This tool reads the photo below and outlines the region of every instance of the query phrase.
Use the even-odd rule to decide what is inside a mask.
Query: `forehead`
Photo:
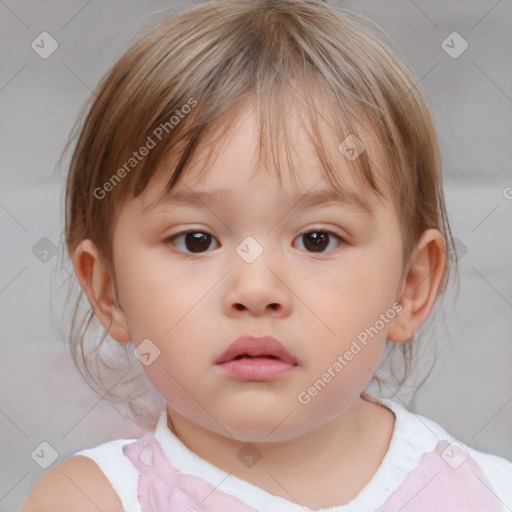
[[[253,187],[256,195],[258,185],[266,185],[266,190],[275,189],[281,200],[289,203],[294,199],[300,207],[318,205],[339,199],[349,205],[368,210],[376,193],[358,174],[359,159],[364,152],[384,189],[386,185],[384,174],[386,170],[384,154],[376,136],[363,125],[357,124],[359,134],[364,134],[364,142],[354,134],[349,134],[341,141],[332,124],[325,117],[319,116],[319,131],[312,134],[299,115],[290,115],[287,120],[286,131],[279,146],[274,148],[267,139],[267,146],[261,154],[258,120],[251,107],[240,111],[238,116],[220,125],[210,137],[204,137],[180,179],[170,191],[168,185],[179,155],[168,154],[161,162],[154,176],[141,197],[143,213],[176,205],[195,205],[236,201],[236,191]],[[316,135],[323,154],[319,155],[314,143]]]

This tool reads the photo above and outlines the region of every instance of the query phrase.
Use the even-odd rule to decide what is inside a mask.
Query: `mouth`
[[[246,336],[242,336],[233,342],[223,354],[216,360],[216,366],[221,373],[230,377],[243,380],[256,381],[264,381],[273,379],[297,367],[297,360],[280,342],[273,338],[266,336],[262,337]]]
[[[252,356],[247,354],[243,354],[243,355],[236,356],[233,360],[244,359],[250,358],[251,359],[257,358],[261,359],[262,358],[279,359],[278,357],[271,355]]]
[[[219,357],[215,362],[217,365],[225,363],[232,360],[249,359],[269,359],[280,360],[291,365],[297,365],[297,359],[277,340],[269,336],[256,337],[251,335],[247,335],[238,338],[233,342],[229,346]]]

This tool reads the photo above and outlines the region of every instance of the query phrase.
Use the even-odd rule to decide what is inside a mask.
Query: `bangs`
[[[135,197],[145,189],[150,179],[159,171],[169,175],[169,179],[158,197],[146,209],[154,208],[188,173],[192,166],[198,174],[198,181],[202,180],[209,172],[221,151],[228,145],[243,118],[253,114],[257,123],[257,153],[253,173],[266,171],[276,178],[281,187],[283,183],[283,166],[294,183],[298,183],[299,174],[295,171],[301,167],[301,158],[305,150],[313,149],[319,167],[322,171],[322,177],[312,188],[325,179],[343,200],[349,191],[344,175],[348,169],[358,191],[371,190],[382,197],[383,193],[379,185],[383,177],[377,175],[366,148],[375,143],[369,133],[350,120],[355,113],[340,106],[341,119],[328,112],[330,102],[321,97],[320,91],[311,96],[312,87],[307,97],[304,90],[292,89],[289,84],[283,84],[260,96],[246,98],[216,119],[196,119],[193,125],[184,129],[185,142],[179,152],[175,146],[161,152],[159,160],[154,163],[150,169],[143,169],[134,176],[131,197]],[[304,141],[297,140],[298,130],[306,135],[308,147],[304,147]],[[213,104],[223,104],[223,98],[213,98]],[[365,208],[370,207],[361,199]]]

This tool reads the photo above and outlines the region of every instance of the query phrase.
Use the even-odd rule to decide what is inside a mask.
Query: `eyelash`
[[[188,230],[186,231],[182,231],[168,237],[164,240],[164,244],[169,245],[174,245],[174,241],[178,238],[185,235],[193,233],[196,234],[203,234],[212,237],[212,239],[216,239],[209,233],[204,231],[198,230]],[[338,239],[339,243],[338,247],[346,242],[341,236],[337,234],[332,231],[324,229],[312,229],[299,234],[298,237],[299,239],[305,235],[316,233],[326,234],[334,237]],[[181,253],[188,257],[193,257],[197,255],[201,255],[206,253],[207,251],[195,253],[179,251],[177,252],[183,252]],[[330,250],[332,251],[324,252],[306,251],[310,254],[327,254],[334,251]]]

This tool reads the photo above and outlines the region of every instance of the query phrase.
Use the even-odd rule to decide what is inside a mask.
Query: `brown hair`
[[[376,138],[385,153],[388,165],[371,161],[366,151],[348,164],[354,176],[380,195],[382,180],[392,189],[402,221],[404,263],[424,229],[439,228],[453,257],[448,260],[457,265],[444,203],[441,176],[441,159],[435,128],[417,76],[405,63],[407,59],[382,29],[364,16],[314,0],[214,0],[165,17],[146,31],[120,58],[101,81],[74,128],[68,146],[77,138],[70,164],[66,188],[65,239],[69,257],[83,238],[93,240],[115,277],[112,258],[112,235],[121,205],[142,193],[163,159],[172,156],[177,165],[170,169],[167,190],[175,186],[200,146],[212,143],[215,133],[227,134],[236,113],[249,102],[255,105],[260,129],[260,159],[267,163],[280,176],[279,148],[284,140],[287,157],[293,145],[286,129],[289,108],[305,116],[304,123],[331,184],[342,191],[340,176],[319,135],[319,116],[334,130],[340,142],[353,133],[363,142]],[[117,343],[125,361],[100,353],[108,332],[104,331],[99,343],[86,354],[84,339],[95,313],[89,308],[85,316],[78,313],[82,292],[75,303],[69,339],[74,359],[85,378],[114,401],[129,400],[131,410],[138,415],[134,400],[113,392],[101,377],[103,366],[119,374],[135,359],[131,345]],[[412,358],[411,340],[400,345],[405,361],[403,384]],[[444,292],[448,278],[447,268],[440,291]],[[330,115],[325,115],[326,104]]]

